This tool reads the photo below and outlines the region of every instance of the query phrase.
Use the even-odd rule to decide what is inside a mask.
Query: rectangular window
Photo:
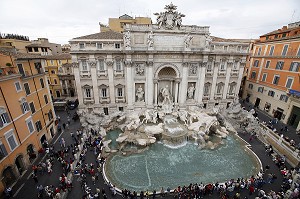
[[[40,80],[41,87],[44,88],[45,87],[44,82],[42,77]]]
[[[228,46],[224,46],[224,51],[227,51],[228,50]]]
[[[85,89],[85,93],[87,98],[91,98],[91,92],[90,88],[86,88],[88,89]]]
[[[265,82],[267,77],[267,73],[264,73],[262,76],[262,80],[261,81]]]
[[[210,86],[211,85],[205,85],[204,90],[204,95],[208,95],[209,94]]]
[[[264,89],[264,87],[258,87],[258,92],[263,93]]]
[[[276,68],[274,69],[282,70],[284,65],[284,62],[282,61],[278,61],[276,65]]]
[[[253,84],[249,84],[248,87],[249,89],[253,89]]]
[[[268,93],[268,96],[274,97],[275,93],[275,92],[270,90]]]
[[[103,48],[103,44],[101,43],[96,43],[97,49],[102,49]]]
[[[103,110],[106,116],[107,114],[108,116],[108,108],[103,108]]]
[[[10,118],[7,112],[5,112],[1,114],[0,117],[0,128],[7,124],[11,122]]]
[[[58,60],[58,64],[61,65],[62,61],[61,63],[61,60]]]
[[[104,60],[99,60],[99,71],[104,71],[105,70],[104,67]]]
[[[269,55],[272,56],[274,52],[274,46],[271,46],[270,49]]]
[[[300,57],[300,46],[299,46],[297,54],[297,57]]]
[[[296,72],[300,71],[299,70],[299,62],[292,62],[290,66],[289,71]]]
[[[48,99],[47,95],[44,95],[44,98],[45,104],[48,104]]]
[[[20,83],[21,82],[15,82],[16,91],[18,92],[22,90]]]
[[[116,43],[115,46],[116,49],[119,49],[120,48],[120,44],[118,43]]]
[[[255,79],[256,77],[256,72],[254,70],[251,74],[251,79]]]
[[[116,62],[116,71],[121,71],[122,70],[121,66],[121,62],[122,61],[118,60]]]
[[[258,67],[259,63],[259,60],[255,60],[254,63],[254,67]]]
[[[102,96],[103,97],[105,97],[103,98],[107,97],[107,90],[108,89],[104,88],[102,90],[101,88]]]
[[[283,93],[280,97],[280,100],[286,102],[288,101],[288,96],[287,95],[283,95]]]
[[[0,141],[0,160],[1,160],[8,155],[7,151],[3,143]]]
[[[123,89],[121,88],[117,88],[117,91],[118,97],[122,97],[123,95]]]
[[[87,69],[88,71],[87,64],[86,60],[82,60],[82,69],[83,71],[87,71]]]
[[[275,75],[273,80],[273,84],[278,85],[280,78],[280,76],[279,75]]]
[[[34,128],[33,124],[32,119],[30,119],[26,121],[28,129],[30,133],[33,133],[35,129]]]
[[[29,106],[27,102],[25,101],[24,100],[21,104],[21,109],[23,114],[27,112],[28,110],[29,112]]]
[[[124,110],[124,108],[123,107],[119,107],[119,111],[123,112]]]
[[[292,88],[293,80],[293,78],[292,77],[288,77],[286,83],[286,88],[290,88],[288,89]]]
[[[28,95],[32,92],[30,92],[30,88],[28,83],[24,83],[24,87],[25,89],[26,95]]]
[[[288,50],[288,46],[290,45],[284,45],[282,53],[282,56],[286,56]]]
[[[265,68],[269,68],[270,66],[270,62],[272,61],[268,60],[266,62]]]
[[[35,124],[36,128],[38,132],[42,130],[42,125],[40,121],[37,121]]]
[[[13,132],[13,130],[11,130],[11,131],[5,134],[5,137],[9,145],[11,151],[13,151],[17,146],[17,142]]]
[[[29,104],[32,114],[36,112],[34,104],[34,102],[33,102],[29,103]]]
[[[257,55],[260,55],[261,53],[261,47],[259,47],[258,50]]]
[[[19,72],[23,77],[26,76],[24,69],[22,64],[17,64],[17,65]]]
[[[33,50],[34,48],[34,52],[38,52],[38,47],[34,47]]]
[[[241,51],[241,46],[238,46],[237,49],[237,51]]]
[[[53,115],[52,110],[49,110],[48,115],[49,121],[53,119]]]
[[[79,47],[80,49],[84,49],[85,47],[84,43],[79,43]]]

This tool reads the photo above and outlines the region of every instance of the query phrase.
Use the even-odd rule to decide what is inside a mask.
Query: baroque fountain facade
[[[145,25],[126,25],[123,33],[99,33],[72,39],[70,43],[76,84],[78,93],[80,122],[86,130],[95,129],[104,139],[103,156],[108,157],[104,175],[118,187],[139,190],[157,188],[161,187],[153,181],[161,182],[161,176],[168,174],[168,184],[162,185],[174,188],[178,185],[172,179],[177,177],[172,174],[186,170],[188,179],[199,180],[197,176],[206,176],[207,183],[217,171],[208,171],[210,167],[221,171],[225,164],[231,166],[227,170],[234,169],[238,176],[251,175],[257,173],[261,166],[258,159],[244,145],[243,140],[240,149],[230,148],[235,141],[230,137],[237,132],[223,115],[235,117],[241,113],[234,98],[238,94],[249,43],[236,40],[228,40],[209,36],[209,27],[189,26],[182,26],[182,17],[186,16],[176,11],[177,7],[172,4],[165,6],[166,12],[157,13],[157,24]],[[234,158],[227,164],[225,156],[232,152],[239,154],[242,159]],[[224,180],[233,176],[220,171],[220,177],[215,175],[215,180]],[[115,140],[109,140],[109,134],[116,129],[120,130]],[[94,49],[92,44],[102,42],[102,49]],[[110,42],[119,43],[118,49],[114,49]],[[142,184],[147,181],[144,186],[130,185],[133,181],[137,184]],[[135,181],[134,177],[143,176],[147,175]],[[158,148],[158,143],[167,148]],[[229,111],[223,109],[230,104]],[[111,142],[115,142],[117,146],[113,148]],[[248,167],[247,171],[237,169]],[[209,165],[201,166],[202,162]],[[188,171],[187,167],[195,169]],[[150,176],[157,171],[156,176]],[[174,171],[179,167],[181,171]],[[136,169],[137,173],[130,173]],[[129,178],[131,182],[124,182]],[[131,157],[130,161],[125,157]],[[182,176],[179,180],[183,181]]]

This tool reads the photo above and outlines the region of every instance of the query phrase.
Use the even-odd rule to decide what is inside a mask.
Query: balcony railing
[[[118,103],[122,102],[120,103],[125,103],[126,102],[125,97],[121,96],[123,97],[119,96],[121,97],[116,97],[116,102]]]
[[[107,71],[105,70],[97,70],[97,73],[98,77],[103,76],[107,76]]]

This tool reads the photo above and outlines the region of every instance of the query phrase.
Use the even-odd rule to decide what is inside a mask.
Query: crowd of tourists
[[[72,140],[72,144],[66,145],[64,138],[59,139],[60,146],[57,150],[52,144],[49,145],[46,140],[43,144],[44,152],[46,156],[45,160],[36,165],[31,166],[33,171],[31,176],[36,184],[37,194],[38,198],[43,198],[58,199],[62,198],[62,194],[72,190],[73,184],[71,179],[68,174],[73,173],[75,179],[80,183],[82,191],[82,199],[113,198],[117,193],[116,186],[109,184],[110,193],[107,194],[104,187],[96,187],[96,183],[102,175],[102,168],[106,158],[101,156],[103,147],[102,138],[95,129],[79,129],[74,133],[69,130],[70,120],[70,115],[63,127],[66,133],[70,133]],[[242,198],[254,197],[258,199],[278,199],[282,198],[295,199],[300,197],[299,191],[300,171],[299,167],[288,169],[285,163],[286,161],[286,156],[280,156],[274,152],[272,146],[266,146],[266,152],[272,159],[277,166],[283,178],[280,191],[264,191],[264,184],[278,183],[278,178],[274,173],[270,172],[270,166],[268,165],[256,175],[246,179],[244,178],[232,179],[225,182],[218,182],[213,184],[193,183],[187,185],[179,186],[172,191],[168,186],[165,190],[162,186],[160,190],[147,190],[139,192],[125,189],[119,194],[124,198],[131,199],[140,199],[164,197],[182,199],[192,199],[209,198],[213,195],[223,199],[236,198]],[[54,164],[59,164],[63,172],[58,179],[58,186],[39,184],[39,177],[43,175],[52,175]],[[96,162],[87,162],[86,157],[87,153],[93,153],[95,157]],[[93,186],[89,182],[92,182]]]

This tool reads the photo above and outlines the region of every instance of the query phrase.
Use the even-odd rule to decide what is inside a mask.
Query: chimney
[[[283,26],[282,30],[287,30],[287,26]]]

